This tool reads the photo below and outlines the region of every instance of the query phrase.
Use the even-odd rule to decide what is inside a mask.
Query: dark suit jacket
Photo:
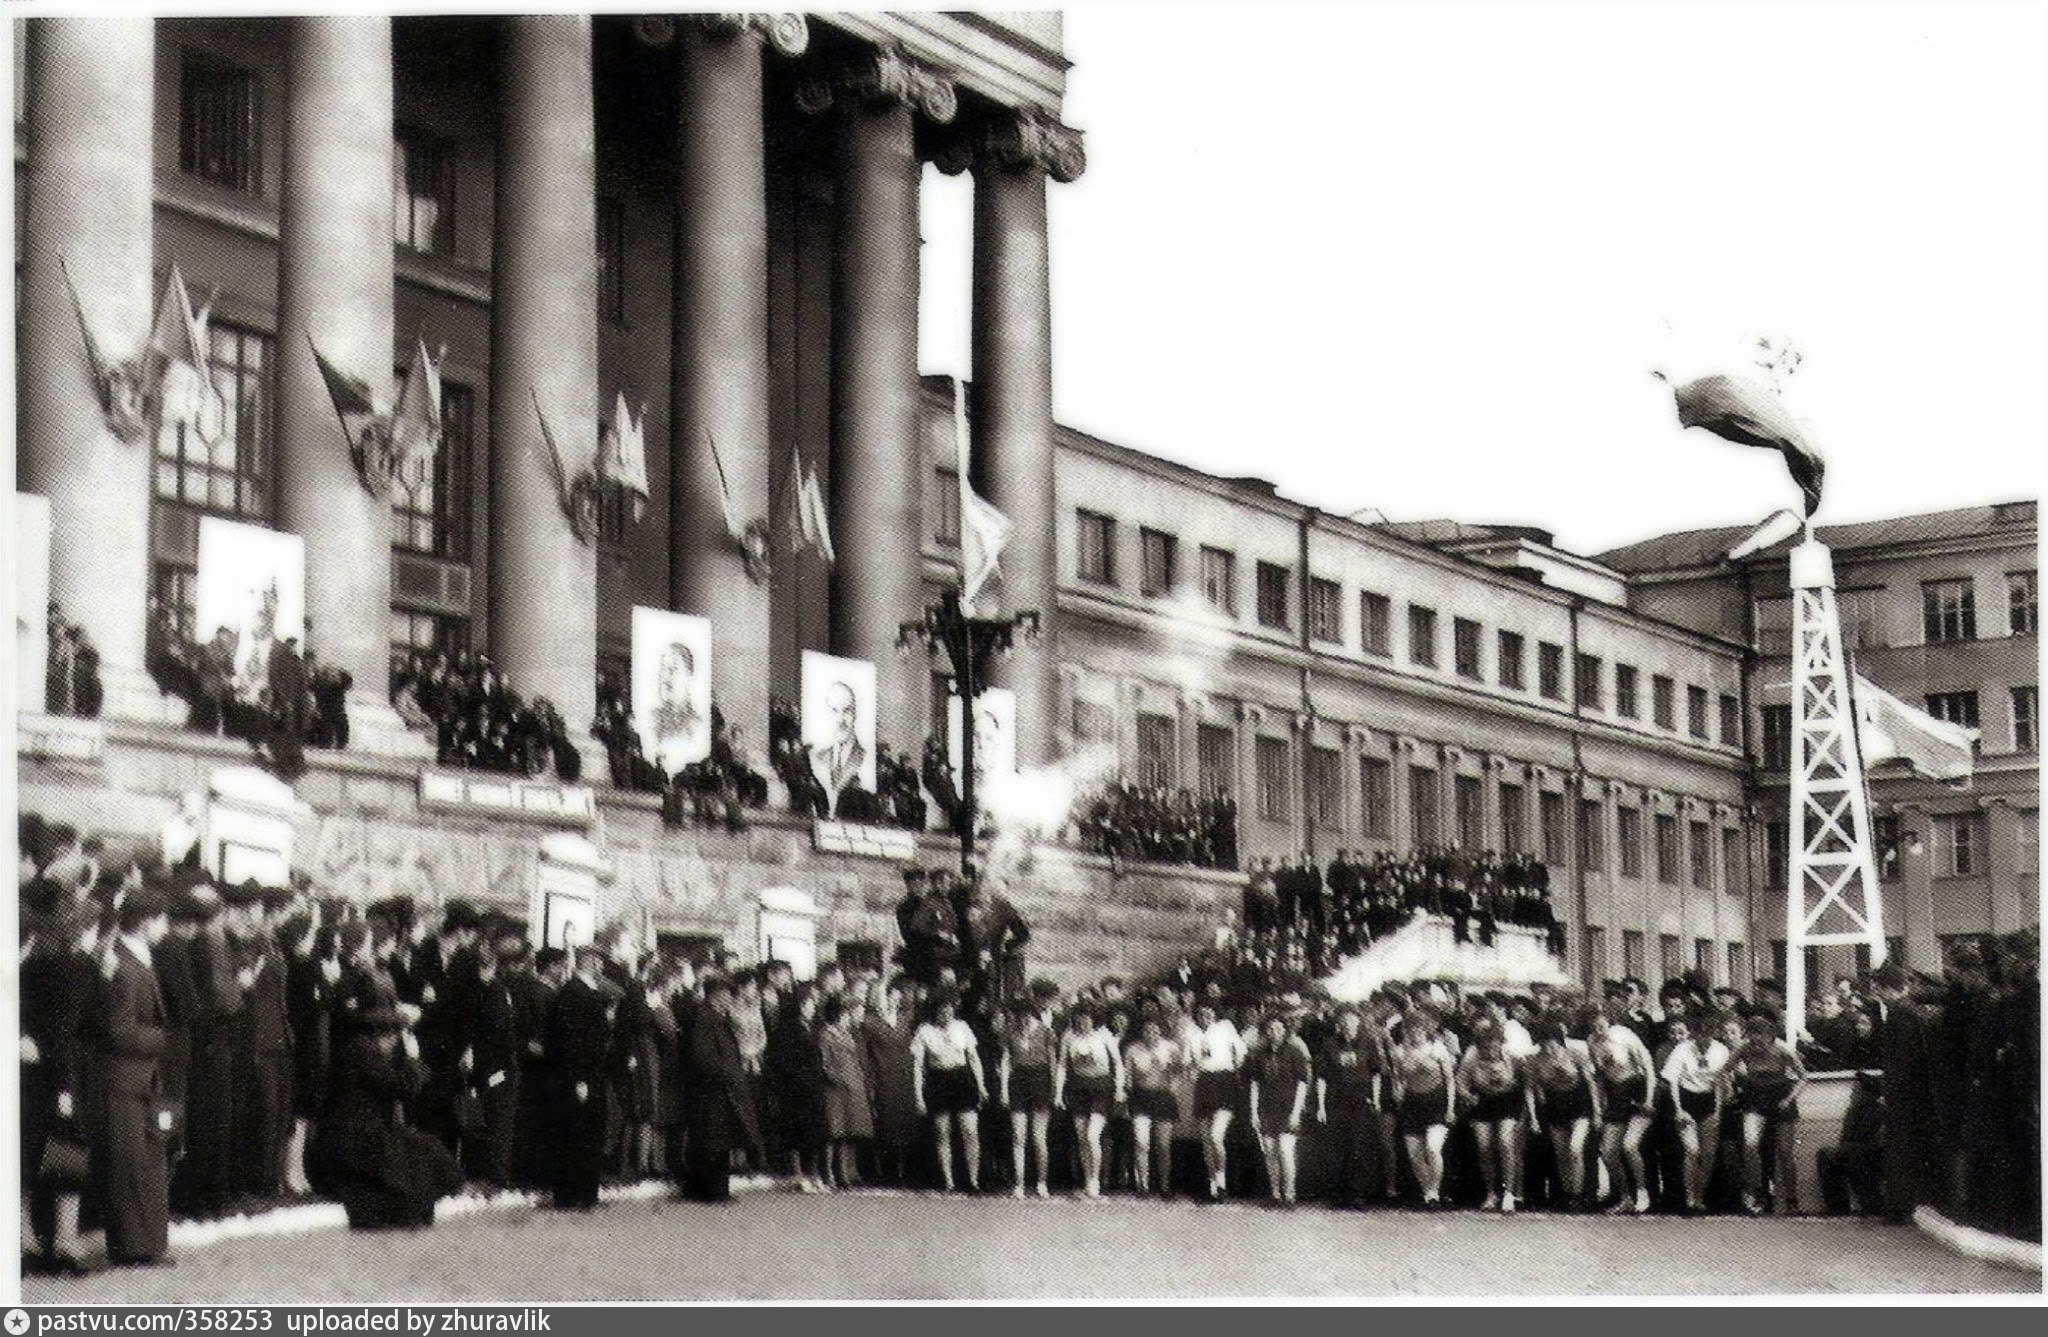
[[[566,1089],[579,1082],[588,1083],[593,1090],[602,1090],[611,1058],[611,1036],[610,1005],[603,993],[575,975],[557,992],[550,1007],[543,1042],[544,1052],[556,1080]]]
[[[124,942],[116,945],[112,978],[104,978],[99,993],[93,1030],[100,1057],[100,1093],[108,1098],[148,1095],[158,1092],[160,1063],[169,1039],[168,1018],[154,969],[137,958]]]

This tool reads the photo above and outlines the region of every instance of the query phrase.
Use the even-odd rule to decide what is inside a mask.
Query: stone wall
[[[362,902],[405,892],[427,906],[458,896],[524,916],[537,874],[542,838],[559,830],[576,829],[598,846],[617,871],[603,892],[602,915],[643,915],[657,931],[703,934],[722,939],[749,961],[759,954],[755,916],[760,891],[791,886],[812,894],[819,908],[819,958],[829,960],[837,943],[866,940],[894,949],[902,862],[815,851],[810,826],[776,814],[760,815],[744,833],[663,827],[653,798],[598,786],[597,819],[586,828],[422,808],[416,766],[357,754],[308,752],[310,768],[294,788],[311,810],[296,831],[293,863],[323,889]],[[1028,969],[1068,986],[1109,973],[1133,976],[1164,968],[1207,943],[1224,912],[1240,905],[1243,878],[1239,874],[1141,865],[1116,870],[1103,858],[1043,845],[1020,855],[1007,893],[1034,929]],[[20,809],[114,837],[152,843],[186,791],[205,789],[214,771],[250,762],[243,744],[154,726],[65,720],[63,729],[100,740],[95,757],[20,756]],[[933,866],[954,862],[958,848],[949,837],[921,835],[917,860]]]

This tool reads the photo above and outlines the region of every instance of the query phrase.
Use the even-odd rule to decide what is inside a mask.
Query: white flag
[[[963,383],[955,377],[955,426],[957,471],[960,494],[961,592],[962,607],[971,613],[980,590],[997,569],[1000,554],[1014,532],[1014,523],[994,506],[975,493],[970,482],[970,451]]]
[[[600,469],[602,477],[632,495],[635,518],[642,516],[650,497],[644,437],[645,405],[638,417],[632,416],[622,391],[616,394],[611,422],[604,429],[605,440]]]
[[[416,340],[415,352],[400,389],[391,424],[391,452],[395,472],[409,488],[417,489],[430,478],[434,459],[440,445],[442,430],[442,395],[439,366],[420,340]]]
[[[1858,742],[1865,767],[1902,759],[1921,777],[1953,782],[1969,780],[1974,770],[1974,748],[1981,731],[1941,720],[1889,693],[1861,674],[1854,675],[1851,688],[1856,714]],[[1769,706],[1790,704],[1791,683],[1767,683],[1761,697]]]

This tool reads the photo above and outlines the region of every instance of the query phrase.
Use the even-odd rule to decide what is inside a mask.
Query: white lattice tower
[[[1849,678],[1843,657],[1830,549],[1813,538],[1809,524],[1804,540],[1789,555],[1794,604],[1793,622],[1790,870],[1787,907],[1786,1016],[1787,1039],[1796,1039],[1804,1027],[1807,990],[1804,949],[1809,946],[1867,944],[1873,966],[1885,958],[1884,923],[1871,841],[1868,801]]]

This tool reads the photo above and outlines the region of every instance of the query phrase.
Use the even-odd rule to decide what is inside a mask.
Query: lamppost
[[[931,655],[942,652],[948,660],[961,704],[961,805],[956,828],[960,849],[960,866],[963,877],[972,877],[976,814],[975,703],[987,679],[992,657],[1007,652],[1018,636],[1033,640],[1040,632],[1040,613],[1025,609],[1007,618],[974,616],[965,609],[957,591],[947,590],[936,604],[928,605],[921,621],[901,624],[897,648],[906,650],[920,642]]]

